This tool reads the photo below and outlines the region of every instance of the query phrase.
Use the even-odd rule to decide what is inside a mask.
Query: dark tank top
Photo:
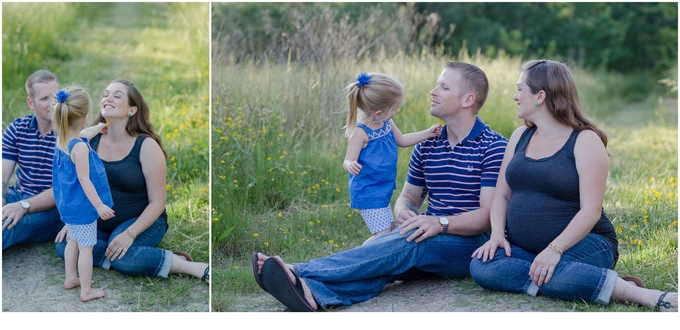
[[[132,149],[128,155],[122,159],[117,161],[106,161],[102,160],[105,169],[114,203],[112,208],[116,214],[112,219],[105,220],[97,219],[97,228],[109,233],[122,223],[133,218],[139,217],[146,208],[149,203],[146,182],[142,169],[140,158],[140,154],[142,143],[148,136],[138,136]],[[89,141],[92,147],[96,152],[101,137],[101,133]],[[165,211],[159,216],[163,221],[167,230],[167,215]]]
[[[575,163],[574,148],[577,137],[580,131],[574,130],[563,147],[551,156],[540,159],[533,159],[525,156],[525,149],[537,128],[533,127],[527,129],[520,138],[515,149],[515,154],[507,167],[505,176],[512,193],[508,206],[506,221],[507,238],[510,243],[535,254],[541,253],[557,236],[561,234],[580,209],[579,178]],[[613,226],[603,210],[598,221],[590,232],[600,235],[607,239],[618,260],[618,243]]]

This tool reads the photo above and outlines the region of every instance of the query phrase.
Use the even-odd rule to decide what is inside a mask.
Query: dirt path
[[[118,272],[95,268],[93,274],[94,286],[104,288],[107,296],[103,299],[97,299],[84,304],[79,301],[79,289],[65,290],[63,284],[65,274],[63,261],[54,252],[54,242],[13,246],[2,252],[2,312],[134,312],[138,311],[157,312],[209,312],[209,290],[206,284],[195,279],[183,276],[173,276],[169,279],[151,279],[144,277],[133,277],[122,275]]]
[[[487,291],[478,286],[469,278],[458,280],[451,280],[444,278],[433,277],[409,282],[396,282],[388,285],[379,295],[364,302],[358,303],[348,307],[330,309],[328,312],[376,312],[380,313],[389,312],[530,312],[534,311],[551,312],[562,312],[573,311],[573,304],[568,304],[541,297],[533,297],[517,294],[506,294]],[[255,295],[243,295],[239,297],[235,306],[230,306],[230,310],[234,312],[275,312],[288,311],[285,307],[268,294],[263,293]]]

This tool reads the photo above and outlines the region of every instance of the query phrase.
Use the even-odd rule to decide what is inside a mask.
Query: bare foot
[[[67,290],[69,290],[80,286],[80,280],[78,277],[72,278],[68,278],[68,276],[65,280],[64,284],[64,288]]]
[[[80,280],[77,276],[75,279],[66,279],[64,283],[64,288],[67,290],[69,290],[80,286]],[[94,281],[91,281],[91,284],[94,284]]]
[[[80,298],[81,302],[86,302],[94,299],[101,298],[105,297],[105,293],[103,289],[99,288],[91,288],[88,293],[83,290],[81,290]]]
[[[269,257],[261,253],[259,253],[257,254],[258,262],[257,260],[258,270],[258,274],[261,274],[262,267],[264,263]]]

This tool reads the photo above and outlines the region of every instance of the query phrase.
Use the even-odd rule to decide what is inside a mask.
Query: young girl
[[[396,187],[397,147],[409,147],[441,133],[441,125],[436,124],[423,131],[403,135],[392,120],[398,109],[405,102],[405,90],[399,81],[388,75],[376,73],[361,73],[355,81],[346,87],[349,111],[345,134],[348,139],[348,146],[343,167],[349,174],[350,207],[358,209],[370,230],[372,235],[364,244],[379,236],[390,232],[394,227],[394,218],[390,205],[392,194]]]
[[[80,300],[84,302],[106,296],[102,288],[92,288],[93,247],[97,237],[97,217],[106,220],[114,217],[112,198],[103,164],[97,155],[89,146],[87,139],[105,130],[107,124],[101,124],[83,130],[91,107],[89,95],[81,87],[72,86],[55,93],[55,102],[52,107],[53,128],[57,136],[56,147],[53,163],[53,189],[56,206],[67,228],[69,237],[64,256],[66,272],[64,287],[68,289],[81,286]]]

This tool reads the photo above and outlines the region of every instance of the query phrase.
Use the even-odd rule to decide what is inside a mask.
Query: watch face
[[[31,206],[30,205],[29,203],[25,201],[21,201],[21,204],[23,208],[27,209]]]
[[[449,224],[449,220],[448,219],[444,217],[440,217],[439,220],[439,222],[443,225],[447,225]]]

